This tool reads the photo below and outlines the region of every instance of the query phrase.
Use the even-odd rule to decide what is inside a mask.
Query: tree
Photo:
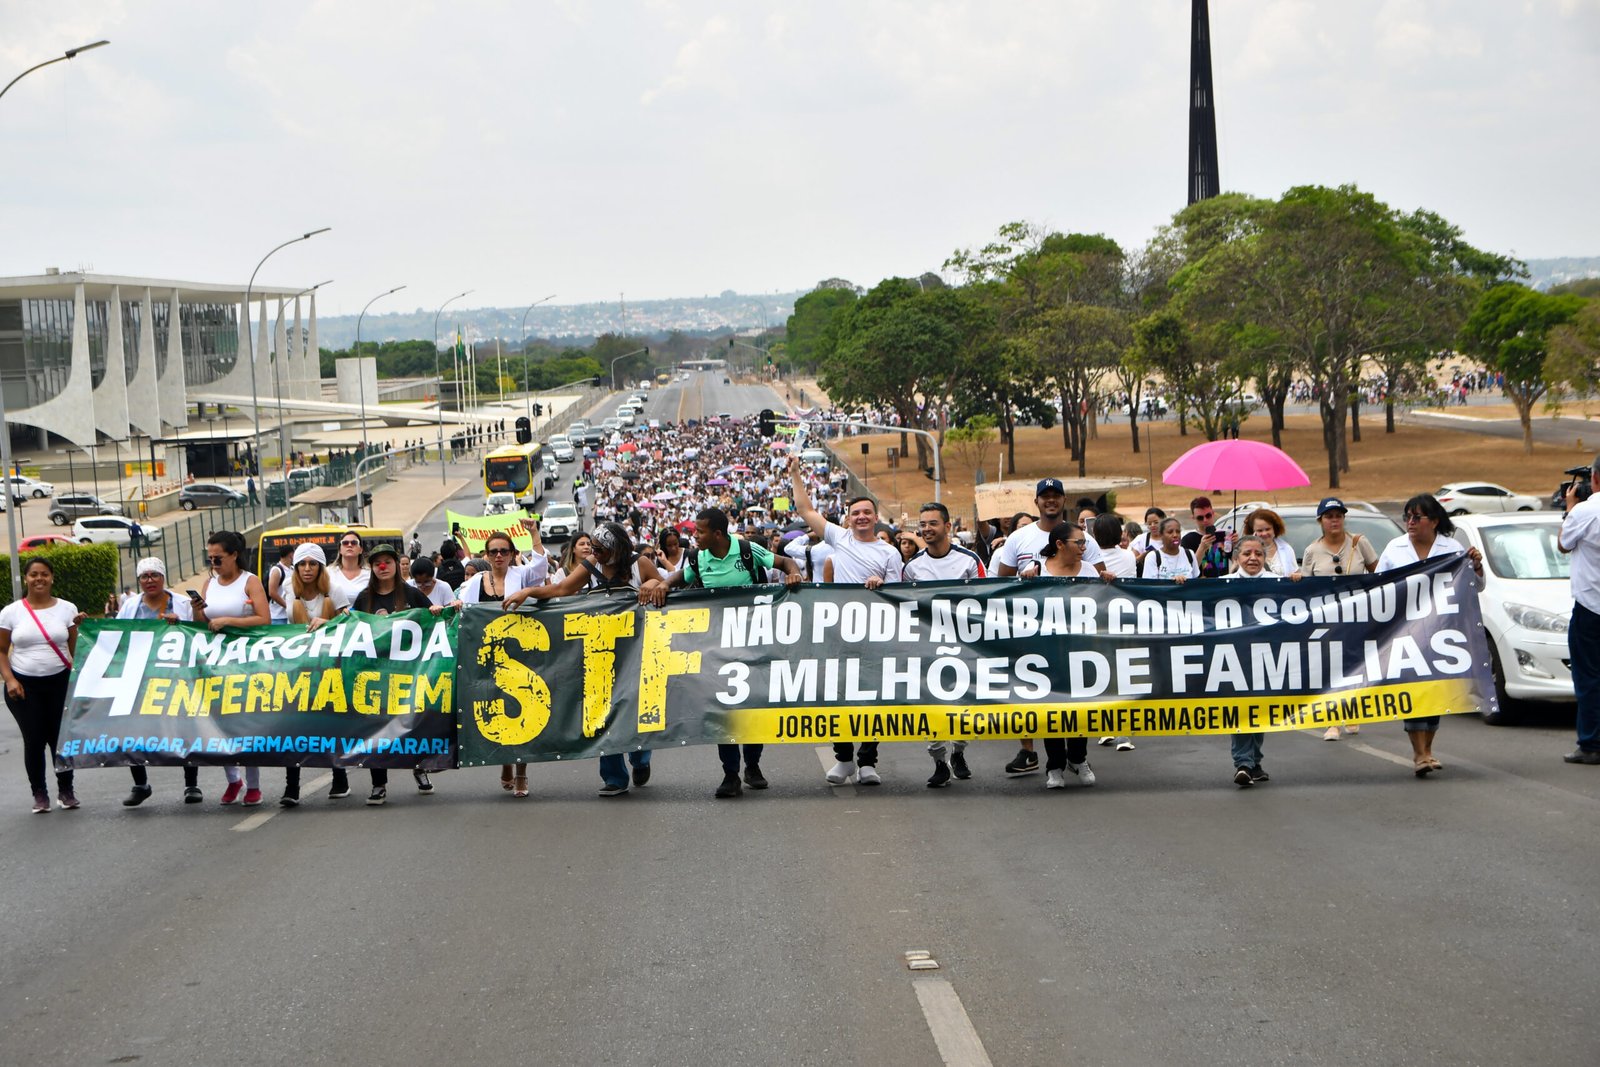
[[[1524,452],[1532,453],[1531,413],[1534,405],[1551,387],[1546,375],[1546,362],[1550,352],[1550,331],[1573,321],[1586,302],[1580,297],[1571,295],[1551,296],[1512,282],[1491,287],[1486,291],[1460,331],[1460,348],[1504,375],[1504,392],[1515,404],[1522,427]]]
[[[829,339],[839,313],[857,302],[857,292],[846,286],[822,286],[796,300],[793,312],[787,322],[786,337],[787,365],[799,373],[815,373],[820,365],[823,351],[830,347]]]
[[[973,416],[960,425],[949,428],[944,435],[944,442],[952,447],[959,459],[977,472],[985,470],[988,455],[995,439],[996,424],[993,415],[985,413]]]
[[[1591,396],[1600,390],[1600,300],[1589,298],[1570,321],[1552,328],[1549,335],[1550,355],[1546,362],[1545,375],[1552,392],[1569,390],[1580,396]]]

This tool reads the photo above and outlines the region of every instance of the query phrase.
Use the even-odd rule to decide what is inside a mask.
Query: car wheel
[[[32,497],[36,499],[42,499],[46,498],[48,494],[47,494],[42,490],[35,489],[32,493]]]
[[[184,499],[186,500],[180,500],[179,505],[182,510],[191,511],[196,510],[196,503],[192,500]]]
[[[1532,507],[1524,506],[1517,509],[1520,512],[1530,512],[1534,510]]]
[[[67,518],[64,514],[58,513],[52,513],[49,517],[52,523],[58,526],[63,526],[67,525]]]
[[[1487,709],[1480,714],[1485,725],[1496,726],[1508,725],[1512,720],[1512,710],[1513,700],[1506,694],[1504,673],[1498,651],[1491,638],[1490,642],[1491,664],[1495,699],[1498,710]]]
[[[1449,512],[1449,515],[1453,517],[1466,515],[1470,513],[1466,508],[1459,508]]]
[[[79,543],[84,544],[89,544],[93,543],[92,538],[85,537],[81,538]]]

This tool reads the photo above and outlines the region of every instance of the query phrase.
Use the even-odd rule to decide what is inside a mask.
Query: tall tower
[[[1189,151],[1188,204],[1217,196],[1220,191],[1209,29],[1208,0],[1192,0],[1191,91],[1189,114]]]

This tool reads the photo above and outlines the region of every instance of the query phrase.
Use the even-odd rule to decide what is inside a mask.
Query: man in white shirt
[[[1588,481],[1594,494],[1580,502],[1577,493],[1578,480],[1568,486],[1566,497],[1567,512],[1559,533],[1558,546],[1562,552],[1573,554],[1570,577],[1574,604],[1568,631],[1570,665],[1577,703],[1576,716],[1577,749],[1562,757],[1566,763],[1600,765],[1600,456],[1596,456]]]
[[[903,573],[906,581],[962,580],[986,577],[980,557],[975,552],[951,542],[951,529],[948,510],[942,503],[924,503],[919,511],[918,531],[926,546],[904,564]],[[934,773],[927,782],[929,788],[946,787],[952,776],[963,781],[972,777],[963,754],[968,742],[962,738],[950,742],[951,754],[946,763],[946,741],[938,740],[929,743],[928,751],[935,763]]]
[[[795,560],[805,581],[816,583],[822,580],[825,562],[833,550],[820,535],[808,529],[805,536],[793,538],[784,545],[784,554]]]
[[[902,559],[899,549],[876,537],[878,514],[875,502],[870,497],[858,497],[848,503],[846,514],[847,529],[829,522],[813,507],[797,457],[792,457],[790,466],[791,493],[797,514],[807,522],[813,535],[818,536],[832,548],[831,562],[834,582],[840,584],[858,584],[870,589],[902,580]],[[865,741],[860,744],[858,770],[856,747],[848,741],[834,744],[836,763],[826,774],[827,782],[837,785],[845,784],[854,773],[858,785],[874,786],[882,783],[877,771],[878,741]]]

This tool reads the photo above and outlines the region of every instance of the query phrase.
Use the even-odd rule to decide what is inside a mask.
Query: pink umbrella
[[[638,507],[645,509],[657,509],[660,505],[651,500],[647,500],[639,502]]]
[[[1162,477],[1165,484],[1208,490],[1269,490],[1311,485],[1310,479],[1303,469],[1285,452],[1266,443],[1247,440],[1222,440],[1202,444],[1184,453],[1165,470]]]

